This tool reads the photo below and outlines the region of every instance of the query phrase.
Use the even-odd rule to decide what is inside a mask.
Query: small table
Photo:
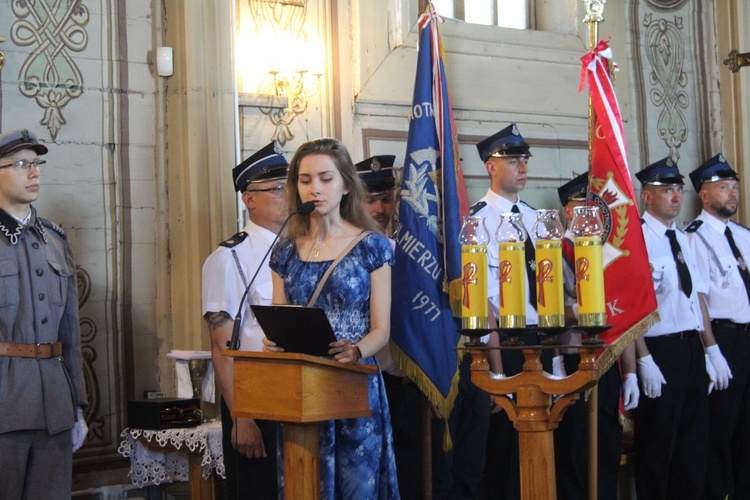
[[[213,499],[215,490],[214,473],[225,479],[225,470],[223,460],[221,421],[205,422],[197,427],[162,430],[148,430],[132,428],[125,428],[121,434],[122,440],[118,452],[132,461],[129,476],[134,484],[140,488],[145,486],[178,481],[189,481],[190,499]]]

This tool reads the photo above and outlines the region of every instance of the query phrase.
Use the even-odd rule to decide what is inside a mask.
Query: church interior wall
[[[39,0],[30,9],[25,2],[0,1],[0,50],[7,58],[0,74],[0,129],[30,128],[51,147],[38,209],[66,229],[80,270],[81,316],[89,391],[94,404],[86,416],[92,431],[84,448],[75,455],[78,471],[109,460],[122,466],[117,450],[126,401],[152,391],[175,394],[174,363],[165,356],[172,349],[209,349],[208,337],[200,316],[200,265],[217,243],[237,231],[244,221],[231,185],[231,167],[276,138],[289,159],[302,142],[322,136],[337,136],[347,145],[355,163],[374,154],[395,154],[400,167],[405,154],[416,63],[418,0],[300,0],[303,10],[272,27],[272,38],[246,40],[242,31],[243,22],[262,23],[250,14],[247,0],[107,0],[61,3]],[[532,148],[530,181],[521,198],[538,208],[558,208],[556,187],[587,168],[588,92],[579,93],[580,59],[588,45],[582,2],[537,2],[556,10],[538,15],[546,31],[471,25],[448,19],[440,26],[461,156],[471,203],[485,195],[487,176],[474,144],[515,121]],[[632,173],[671,153],[685,174],[727,145],[733,161],[750,157],[747,141],[724,141],[728,115],[741,117],[738,127],[750,120],[740,98],[750,92],[748,77],[728,77],[719,52],[728,43],[748,41],[742,34],[721,43],[721,23],[732,17],[709,1],[608,0],[599,33],[610,38],[619,69],[615,83],[623,115]],[[290,117],[286,92],[268,91],[268,77],[288,56],[276,54],[277,40],[287,35],[305,39],[315,52],[294,55],[310,84],[304,110]],[[53,5],[58,5],[54,18],[75,36],[39,36],[60,49],[62,56],[47,63],[33,53],[49,51],[30,35],[42,25]],[[156,47],[173,46],[175,75],[158,77],[154,63]],[[690,221],[698,211],[695,193],[689,184],[680,223]],[[260,67],[265,83],[233,70],[242,59]],[[748,20],[748,7],[739,2],[731,22]],[[729,110],[719,94],[730,82],[735,86]],[[43,67],[55,68],[60,81],[45,81]],[[80,475],[80,488],[96,484],[96,478]]]

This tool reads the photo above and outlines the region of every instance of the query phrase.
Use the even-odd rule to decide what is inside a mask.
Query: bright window
[[[433,0],[437,13],[442,16],[464,21],[468,23],[490,25],[520,29],[531,29],[529,6],[530,0]]]

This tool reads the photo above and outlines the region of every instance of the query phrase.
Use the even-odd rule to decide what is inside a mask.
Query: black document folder
[[[329,344],[337,339],[323,309],[319,308],[305,307],[286,305],[275,305],[269,306],[251,305],[251,309],[266,337],[288,352],[309,354],[319,356],[328,356]]]

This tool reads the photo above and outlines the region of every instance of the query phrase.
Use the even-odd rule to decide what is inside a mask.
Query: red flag
[[[618,103],[609,74],[608,61],[611,57],[611,50],[603,39],[595,49],[582,57],[583,64],[580,90],[588,82],[590,97],[596,117],[595,133],[593,138],[591,168],[589,179],[589,203],[599,207],[604,224],[604,274],[607,323],[613,327],[600,336],[605,343],[615,345],[600,356],[600,367],[604,372],[613,364],[628,344],[647,331],[658,319],[656,296],[652,286],[648,255],[641,227],[640,217],[628,165],[624,131]],[[640,282],[650,286],[637,286]]]

